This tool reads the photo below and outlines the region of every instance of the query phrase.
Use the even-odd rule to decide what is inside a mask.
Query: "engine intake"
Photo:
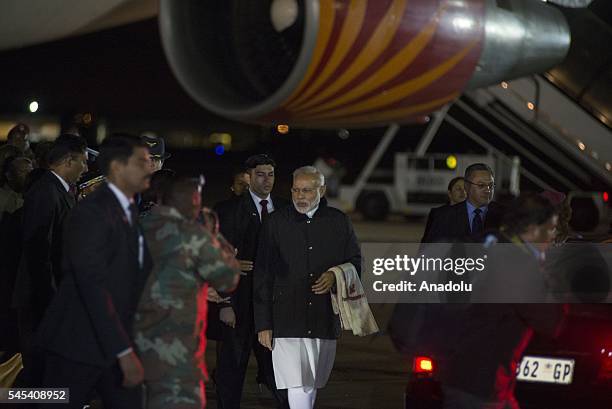
[[[161,0],[159,16],[163,46],[170,64],[180,83],[193,98],[210,111],[235,120],[269,124],[280,123],[315,128],[338,128],[375,126],[392,122],[409,122],[428,114],[457,98],[466,87],[480,87],[547,69],[562,61],[569,47],[569,29],[561,13],[552,6],[528,0],[209,0]]]

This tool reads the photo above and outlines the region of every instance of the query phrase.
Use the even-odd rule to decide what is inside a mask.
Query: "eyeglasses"
[[[301,189],[297,188],[291,188],[291,192],[294,194],[299,194],[300,192],[307,195],[307,194],[311,194],[317,190],[317,188],[305,188]]]
[[[477,184],[467,180],[464,180],[465,183],[468,183],[477,187],[478,189],[482,190],[489,189],[487,190],[492,190],[496,187],[495,183],[484,184],[480,183]]]

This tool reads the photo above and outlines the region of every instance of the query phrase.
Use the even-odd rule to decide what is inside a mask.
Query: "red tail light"
[[[434,363],[432,359],[428,357],[421,356],[415,357],[414,362],[414,367],[413,369],[415,373],[426,374],[430,374],[434,372]]]
[[[601,365],[600,370],[598,374],[598,381],[612,381],[612,347],[608,348],[601,348]]]

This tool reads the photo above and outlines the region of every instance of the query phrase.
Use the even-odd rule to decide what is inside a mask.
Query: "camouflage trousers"
[[[194,353],[179,347],[186,344],[174,338],[172,343],[166,342],[156,339],[154,343],[150,344],[142,338],[136,337],[136,343],[141,347],[140,354],[142,363],[145,370],[145,409],[203,409],[205,405],[205,391],[201,373],[192,357]]]

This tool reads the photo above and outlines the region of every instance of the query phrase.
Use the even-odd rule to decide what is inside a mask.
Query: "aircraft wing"
[[[124,24],[152,17],[157,15],[158,5],[157,0],[1,0],[0,5],[0,51],[43,43],[68,37],[75,36]]]

